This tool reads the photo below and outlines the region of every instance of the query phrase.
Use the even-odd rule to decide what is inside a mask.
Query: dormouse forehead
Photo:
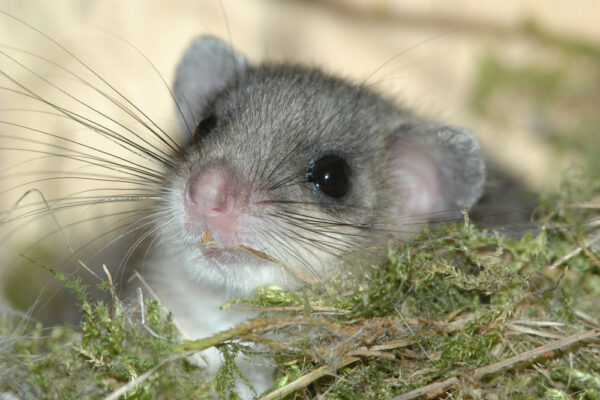
[[[249,130],[290,130],[299,134],[303,138],[316,135],[327,140],[335,140],[343,136],[346,141],[354,135],[378,133],[383,136],[390,128],[386,122],[394,118],[394,107],[365,88],[355,86],[343,80],[332,78],[317,70],[307,70],[292,66],[253,68],[234,81],[216,100],[216,110],[224,118],[232,123],[240,123]]]

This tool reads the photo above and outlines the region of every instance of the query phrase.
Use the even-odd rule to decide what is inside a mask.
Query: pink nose
[[[186,200],[188,207],[196,216],[203,217],[208,222],[212,219],[217,219],[226,217],[233,213],[236,203],[235,186],[232,178],[229,173],[220,169],[212,169],[200,173],[189,180],[186,186]]]

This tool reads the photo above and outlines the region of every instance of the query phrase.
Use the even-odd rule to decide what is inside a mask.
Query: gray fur
[[[218,38],[204,36],[198,38],[190,44],[179,63],[177,69],[173,92],[177,100],[176,114],[178,118],[180,132],[187,133],[193,131],[196,125],[202,118],[202,112],[208,104],[210,98],[225,87],[235,76],[237,72],[245,69],[246,61],[244,57]]]
[[[189,105],[193,115],[205,115],[209,107],[219,124],[206,139],[188,145],[180,173],[187,176],[193,170],[224,162],[236,171],[247,194],[260,192],[264,201],[288,201],[320,203],[312,209],[326,217],[352,225],[364,226],[384,220],[404,238],[406,230],[400,222],[408,216],[402,213],[402,202],[408,195],[392,176],[412,174],[411,170],[393,170],[394,158],[403,156],[402,147],[418,147],[427,154],[434,170],[438,171],[443,189],[436,209],[424,209],[418,220],[426,222],[439,217],[439,212],[451,212],[455,216],[464,207],[471,207],[481,195],[485,177],[484,166],[478,143],[471,134],[454,127],[433,125],[418,118],[381,96],[315,69],[284,65],[263,65],[256,67],[240,63],[235,73],[225,68],[215,84],[205,83],[215,72],[206,56],[217,66],[226,65],[234,53],[239,61],[244,58],[216,39],[203,37],[195,41],[185,55],[179,67],[175,86],[178,103]],[[352,171],[352,186],[349,194],[340,201],[330,199],[317,192],[303,177],[310,164],[321,156],[330,153],[340,155],[347,160]],[[196,60],[199,66],[196,75],[190,68],[190,60]],[[294,183],[266,190],[289,178]],[[187,85],[194,88],[193,95],[186,89]],[[377,235],[369,235],[370,239],[383,239]]]
[[[159,209],[164,217],[158,223],[156,252],[148,266],[160,298],[170,308],[186,333],[192,337],[206,336],[231,327],[251,315],[218,309],[231,296],[248,296],[257,286],[276,285],[286,288],[297,288],[302,282],[322,278],[339,266],[339,256],[362,247],[406,238],[424,223],[458,215],[465,206],[470,207],[480,197],[484,181],[484,168],[478,144],[471,134],[457,128],[431,124],[367,89],[328,75],[316,69],[285,65],[252,66],[223,42],[207,37],[196,39],[185,54],[177,70],[175,97],[184,114],[180,124],[185,132],[193,119],[195,125],[204,118],[212,123],[200,124],[195,134],[174,157],[175,170],[164,177],[165,196]],[[203,235],[209,224],[191,218],[186,209],[185,187],[200,173],[217,169],[235,182],[237,219],[235,243],[216,243],[226,249],[240,245],[264,253],[276,262],[238,252],[224,263],[203,254]],[[350,185],[347,195],[337,199],[327,196],[307,180],[306,173],[317,159],[332,154],[345,159],[350,169]],[[270,371],[254,371],[249,377],[259,392],[270,386]],[[205,360],[209,368],[217,370],[220,362],[217,356],[204,352]]]

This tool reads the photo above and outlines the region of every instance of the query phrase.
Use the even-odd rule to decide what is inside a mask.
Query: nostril
[[[216,217],[220,215],[225,216],[231,214],[234,208],[235,204],[235,197],[232,195],[228,195],[225,197],[221,196],[213,201],[207,202],[206,206],[205,215],[209,217]]]

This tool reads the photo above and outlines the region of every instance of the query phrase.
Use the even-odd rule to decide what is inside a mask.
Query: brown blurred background
[[[476,133],[490,157],[534,189],[543,190],[556,186],[564,169],[581,158],[593,159],[600,154],[600,1],[516,0],[485,3],[473,0],[440,1],[346,0],[127,0],[66,0],[44,1],[0,0],[0,9],[31,24],[61,43],[128,97],[166,130],[175,130],[173,102],[158,75],[137,51],[143,53],[169,84],[172,80],[174,68],[182,51],[194,36],[206,32],[230,41],[252,61],[285,61],[320,66],[328,71],[359,82],[365,79],[375,88],[429,118],[466,127]],[[30,69],[25,69],[0,55],[0,69],[44,98],[68,104],[75,109],[85,108],[35,76],[32,71],[105,112],[113,112],[112,107],[55,65],[39,58],[46,57],[62,67],[98,82],[84,66],[35,31],[4,15],[0,15],[0,45]],[[57,247],[68,255],[64,237],[33,242],[32,238],[43,239],[42,228],[55,223],[46,219],[12,227],[0,226],[0,279],[11,288],[11,300],[23,309],[45,283],[13,271],[22,269],[15,255],[24,248],[34,249],[38,255]],[[75,128],[59,118],[18,109],[43,108],[31,100],[2,89],[0,93],[0,120],[76,135]],[[23,182],[23,175],[17,174],[24,154],[0,149],[0,188],[11,188]],[[34,186],[50,197],[73,191],[67,182],[45,182]],[[28,188],[0,194],[0,212],[7,211]],[[28,135],[32,132],[0,125],[0,135]],[[50,164],[42,162],[28,171],[60,168],[53,159]],[[15,301],[14,282],[25,282],[24,289],[15,289],[21,296]],[[11,140],[0,138],[0,147],[17,147]],[[15,84],[0,76],[1,86],[15,88]],[[104,229],[86,226],[77,228],[87,232]],[[59,223],[68,226],[68,216]],[[67,232],[74,239],[76,230]]]

